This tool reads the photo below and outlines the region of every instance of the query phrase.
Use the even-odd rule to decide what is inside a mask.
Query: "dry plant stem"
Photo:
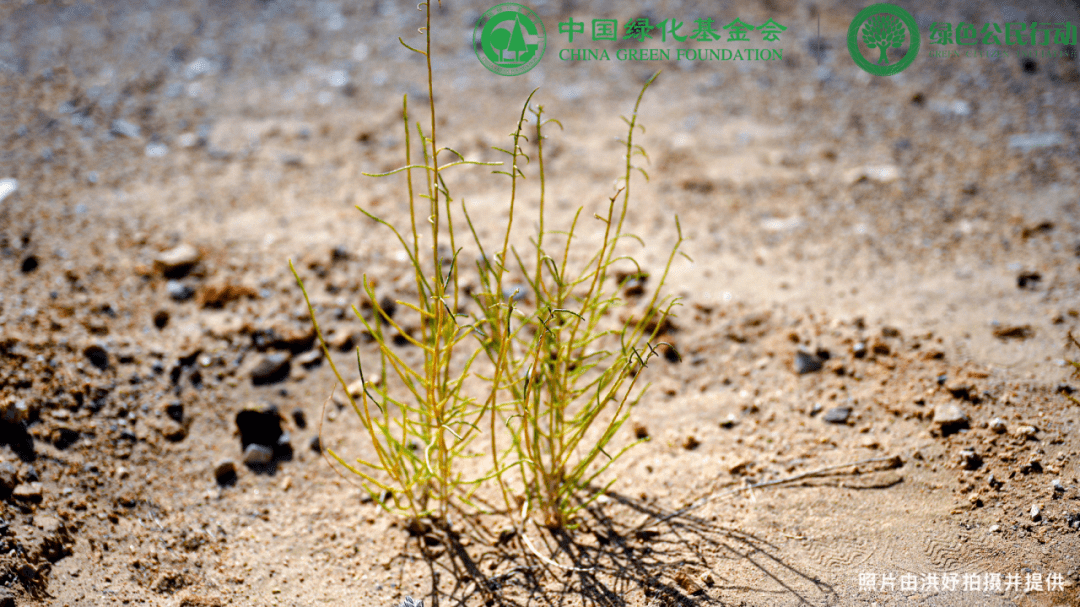
[[[829,472],[849,467],[873,463],[896,461],[897,456],[889,456],[887,457],[873,458],[829,466],[805,472],[792,476],[761,483],[749,484],[706,496],[698,500],[692,504],[674,512],[639,526],[638,529],[645,529],[690,512],[714,500],[759,488],[779,485],[817,476]]]

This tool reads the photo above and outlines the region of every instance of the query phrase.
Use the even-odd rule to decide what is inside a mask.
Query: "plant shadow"
[[[609,493],[609,503],[583,509],[579,528],[574,531],[550,530],[532,533],[527,541],[516,535],[508,541],[500,541],[474,520],[466,533],[440,533],[441,544],[437,550],[421,540],[420,545],[431,573],[430,605],[549,606],[621,607],[643,601],[652,606],[684,606],[764,604],[818,605],[835,603],[837,596],[832,586],[786,562],[780,547],[754,535],[686,514],[676,515],[636,499]],[[626,521],[643,516],[645,521],[635,524]]]

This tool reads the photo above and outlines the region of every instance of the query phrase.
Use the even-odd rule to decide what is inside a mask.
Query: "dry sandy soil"
[[[421,62],[396,42],[399,35],[417,45],[422,15],[405,2],[5,2],[0,12],[0,179],[17,179],[17,190],[0,200],[0,578],[3,605],[394,605],[410,594],[429,605],[1080,605],[1080,436],[1067,333],[1080,325],[1080,81],[1076,59],[920,58],[894,78],[873,78],[853,66],[843,40],[860,3],[659,4],[614,12],[595,2],[533,2],[549,29],[549,55],[528,75],[508,79],[486,71],[471,52],[472,23],[486,6],[448,2],[435,15],[440,141],[474,158],[496,161],[530,91],[566,129],[550,133],[546,161],[552,226],[599,211],[621,171],[622,121],[646,77],[664,69],[641,105],[651,181],[637,180],[627,222],[648,244],[631,252],[655,275],[674,241],[677,213],[687,240],[667,288],[684,303],[669,334],[683,360],[654,362],[646,372],[654,387],[632,414],[632,425],[652,439],[630,451],[612,471],[619,479],[572,534],[530,531],[539,560],[515,538],[499,543],[500,517],[456,520],[453,535],[412,536],[311,448],[323,416],[322,446],[361,455],[365,448],[355,416],[323,405],[335,384],[317,349],[287,260],[296,261],[351,381],[349,341],[375,355],[348,307],[362,304],[361,276],[375,278],[379,295],[409,301],[408,270],[388,234],[353,208],[357,204],[398,223],[407,217],[403,179],[361,176],[402,165],[401,94],[420,107],[426,99]],[[654,19],[775,20],[784,25],[782,62],[561,62],[557,21],[634,17],[635,10]],[[1072,4],[1027,2],[1020,6],[903,2],[920,22],[1080,21]],[[506,181],[472,169],[450,174],[449,184],[491,238],[506,221]],[[245,466],[237,413],[276,406],[286,436],[267,466]],[[1020,588],[964,590],[965,574],[1020,575]],[[536,190],[525,192],[515,239],[535,230]],[[214,469],[224,459],[236,461],[236,478],[219,485]],[[194,248],[194,265],[175,259],[182,245]],[[798,374],[800,351],[817,367]]]

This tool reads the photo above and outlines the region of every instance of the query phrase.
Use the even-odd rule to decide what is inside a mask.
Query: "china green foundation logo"
[[[517,3],[502,3],[491,8],[482,15],[474,28],[473,41],[478,58],[485,67],[494,73],[506,76],[516,76],[529,71],[539,63],[546,49],[546,32],[542,20],[530,9]]]
[[[891,76],[908,68],[917,56],[920,45],[920,36],[914,19],[908,11],[891,4],[881,3],[869,6],[859,12],[849,26],[847,40],[848,50],[856,64],[866,72],[879,76]],[[899,49],[906,46],[907,50],[901,58],[890,62],[889,49]]]

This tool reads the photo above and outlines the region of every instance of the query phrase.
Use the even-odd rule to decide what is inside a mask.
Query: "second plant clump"
[[[398,315],[384,308],[365,274],[363,284],[373,308],[369,318],[352,308],[377,345],[379,362],[363,361],[359,346],[355,352],[363,389],[354,395],[332,359],[306,289],[294,267],[325,356],[368,437],[375,456],[350,462],[328,448],[331,457],[358,476],[371,497],[388,509],[415,519],[430,517],[445,524],[451,509],[463,505],[475,512],[503,511],[520,523],[532,516],[547,527],[572,527],[575,514],[611,485],[595,486],[599,478],[633,442],[611,453],[607,449],[648,386],[639,385],[639,372],[657,353],[657,340],[668,325],[674,299],[660,294],[682,240],[681,229],[662,273],[639,315],[621,323],[614,320],[613,309],[626,304],[618,295],[628,281],[643,285],[647,276],[632,258],[619,253],[621,241],[638,238],[624,231],[633,171],[648,175],[631,161],[646,152],[633,142],[641,99],[657,75],[646,81],[627,121],[625,171],[619,188],[594,217],[600,247],[580,252],[574,239],[583,240],[582,208],[562,231],[550,231],[545,224],[544,128],[558,122],[544,118],[542,106],[531,107],[531,94],[521,112],[509,149],[494,148],[509,157],[509,164],[470,162],[451,148],[438,148],[431,53],[431,15],[428,9],[424,50],[401,44],[425,57],[428,73],[427,128],[411,121],[406,98],[403,103],[406,166],[375,177],[405,174],[411,223],[402,230],[360,208],[361,212],[393,233],[407,256],[415,276],[416,300],[396,302],[416,315],[419,329],[409,332]],[[500,165],[492,172],[509,178],[508,219],[500,241],[485,245],[464,204],[454,199],[441,173],[461,165]],[[539,193],[538,230],[524,251],[510,244],[523,171],[519,163],[532,161],[524,151],[529,121],[533,126]],[[424,364],[408,363],[394,344],[395,337],[421,350]],[[468,242],[475,264],[464,263],[462,241]],[[413,161],[413,135],[419,144],[419,164]]]

